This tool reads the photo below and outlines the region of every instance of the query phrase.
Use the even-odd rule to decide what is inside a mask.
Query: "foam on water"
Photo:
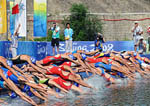
[[[109,86],[107,86],[108,82],[107,82],[101,77],[97,75],[96,75],[85,81],[87,83],[96,89],[90,89],[85,87],[81,87],[85,93],[83,95],[79,95],[79,94],[73,91],[68,91],[70,92],[63,97],[65,98],[59,99],[58,99],[53,96],[49,96],[48,102],[47,106],[66,106],[66,105],[70,106],[74,106],[83,104],[84,105],[91,104],[91,105],[95,104],[96,106],[99,105],[103,105],[107,104],[107,101],[111,99],[113,99],[114,94],[116,94],[121,100],[126,98],[122,97],[125,96],[127,96],[127,98],[130,98],[134,96],[135,94],[142,98],[141,96],[141,92],[140,94],[139,90],[145,91],[141,89],[143,89],[144,89],[143,87],[141,88],[140,83],[141,85],[141,81],[145,82],[147,84],[140,75],[139,73],[136,73],[136,79],[134,82],[136,83],[132,83],[130,86],[128,83],[129,79],[117,79],[117,84],[113,84]],[[22,100],[19,97],[15,99],[7,99],[9,100],[5,101],[9,103],[7,105],[3,104],[1,105],[4,106],[32,106],[26,102]],[[117,101],[117,96],[116,99],[116,104],[121,104],[121,102],[119,101]],[[33,99],[39,103],[39,99],[37,99],[34,97]],[[122,104],[128,104],[125,100]],[[146,87],[148,88],[145,90],[149,91],[150,90],[146,90],[150,87]],[[110,104],[115,104],[111,102],[110,102]],[[131,92],[132,90],[136,93]],[[130,101],[130,99],[126,99],[129,101]],[[132,95],[131,96],[131,97],[128,96]],[[121,93],[116,93],[119,92]],[[126,92],[128,93],[123,93]],[[146,81],[148,81],[147,79]],[[143,82],[142,84],[144,84]],[[119,95],[120,94],[122,95]]]

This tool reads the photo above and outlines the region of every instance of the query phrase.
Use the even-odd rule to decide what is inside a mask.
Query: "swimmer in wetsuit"
[[[17,56],[11,59],[11,60],[13,63],[14,64],[21,64],[26,62],[34,69],[39,72],[43,74],[42,69],[41,68],[36,66],[36,64],[37,60],[33,57],[26,55],[21,55]]]
[[[74,85],[69,81],[67,81],[63,79],[60,77],[55,77],[51,79],[41,79],[38,81],[47,85],[51,85],[50,86],[52,85],[59,88],[60,89],[67,93],[68,91],[72,89],[73,90],[77,91],[81,93],[83,93],[82,89]]]
[[[4,70],[0,69],[0,75],[6,83],[8,88],[12,90],[13,91],[18,95],[24,100],[28,102],[33,105],[37,106],[37,104],[29,97],[20,91],[20,89],[9,79],[7,79],[3,73],[3,71]]]
[[[83,86],[90,88],[93,88],[87,84],[81,79],[79,75],[70,73],[71,72],[67,72],[60,69],[62,68],[55,66],[50,66],[48,69],[47,74],[46,72],[47,76],[49,74],[54,74],[58,75],[64,79],[67,80],[74,81],[82,85]]]
[[[32,86],[32,87],[30,87],[27,85],[26,84],[32,85],[31,84],[29,84],[29,82],[25,82],[24,83],[21,81],[13,74],[8,69],[1,67],[4,72],[3,72],[5,76],[8,79],[9,78],[10,80],[13,81],[14,84],[17,84],[19,86],[20,85],[20,86],[26,86],[27,87],[28,86],[28,89],[30,89],[30,93],[29,90],[28,90],[28,95],[29,93],[31,94],[32,93],[38,97],[42,99],[45,100],[46,98],[43,97],[43,96],[40,96],[40,94],[37,91],[33,90],[34,87]],[[3,81],[3,80],[1,79]],[[25,83],[27,83],[25,84]],[[19,74],[18,74],[19,75]],[[29,77],[28,77],[29,78]],[[32,87],[33,87],[33,88]],[[36,88],[36,87],[35,88]],[[38,90],[38,89],[37,90]]]

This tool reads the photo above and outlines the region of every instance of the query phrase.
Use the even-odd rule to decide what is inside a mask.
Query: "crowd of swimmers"
[[[126,79],[129,81],[134,81],[136,77],[135,77],[137,72],[144,78],[148,77],[150,70],[150,61],[148,58],[142,57],[137,53],[133,51],[121,51],[123,52],[109,51],[103,53],[97,50],[90,52],[86,52],[82,50],[78,50],[71,53],[58,54],[54,56],[48,56],[41,60],[36,60],[34,57],[26,55],[19,55],[13,58],[9,59],[3,58],[5,57],[0,56],[0,90],[6,92],[11,98],[15,98],[18,96],[25,101],[31,104],[36,106],[38,104],[30,97],[34,96],[40,99],[45,101],[48,99],[48,95],[54,96],[57,98],[61,98],[67,93],[71,90],[77,91],[81,94],[85,93],[84,92],[83,87],[95,90],[94,85],[90,85],[84,81],[86,80],[94,76],[94,75],[98,75],[99,77],[103,77],[106,81],[112,84],[118,83],[116,79]],[[0,102],[6,102],[1,99],[0,98]]]

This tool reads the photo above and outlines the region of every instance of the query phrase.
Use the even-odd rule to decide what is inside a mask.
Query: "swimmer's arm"
[[[66,59],[67,59],[72,62],[78,65],[80,65],[80,63],[74,60],[67,56]]]
[[[15,65],[12,66],[12,67],[19,72],[24,75],[23,71]]]
[[[47,91],[49,94],[53,95],[57,98],[61,98],[63,97],[59,96],[59,94],[55,91],[49,88]]]
[[[111,51],[111,53],[120,54],[120,52],[115,51]]]
[[[67,90],[63,88],[59,85],[53,81],[49,80],[48,84],[51,85],[53,85],[65,92],[68,93],[68,91]]]
[[[35,84],[34,82],[32,83],[29,82],[25,84],[33,88],[41,91],[45,91],[45,88],[44,90],[42,86],[39,85],[41,84]]]
[[[40,62],[41,61],[36,61],[36,65],[41,68],[47,70],[47,68],[41,65]]]
[[[75,55],[77,59],[81,65],[85,70],[87,75],[89,75],[88,71],[86,70],[86,66],[84,62],[81,60],[81,56],[79,55]]]
[[[19,77],[16,71],[12,68],[5,62],[2,62],[3,65],[15,75],[15,76]]]
[[[95,71],[96,70],[92,69],[91,65],[90,65],[85,61],[86,66],[88,67],[91,72],[95,75]]]
[[[48,100],[46,99],[48,98],[41,96],[41,94],[40,94],[36,91],[34,89],[30,88],[30,91],[37,97],[44,100]]]
[[[98,52],[99,52],[98,48],[97,50],[89,52],[85,52],[86,55],[93,55],[97,53]]]
[[[44,77],[51,79],[56,78],[58,78],[52,75],[47,75]]]
[[[29,63],[31,66],[32,67],[37,71],[45,76],[44,71],[43,73],[44,69],[43,71],[32,63]]]
[[[64,69],[67,71],[72,72],[70,73],[75,74],[71,67],[67,66],[68,65],[63,65]]]
[[[8,77],[8,79],[1,73],[3,72],[0,68],[0,75],[5,81],[10,89],[12,90],[17,94],[24,100],[33,105],[37,105],[33,100],[20,91],[20,90]]]

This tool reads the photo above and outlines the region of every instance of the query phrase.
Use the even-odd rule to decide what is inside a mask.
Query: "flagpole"
[[[46,40],[47,40],[48,36],[48,30],[47,29],[48,23],[47,19],[48,21],[47,11],[48,13],[48,0],[46,0],[46,24],[47,24],[46,28],[46,32],[47,36],[46,34]],[[46,42],[47,42],[47,41],[46,41]]]
[[[27,20],[27,0],[26,1],[26,11],[25,9],[26,13],[26,39],[24,40],[28,41],[28,33],[27,29],[28,31]]]
[[[7,28],[6,37],[7,42],[8,40],[8,13],[7,4],[8,6],[7,0],[6,1],[6,9],[7,17],[6,15],[7,21]]]

